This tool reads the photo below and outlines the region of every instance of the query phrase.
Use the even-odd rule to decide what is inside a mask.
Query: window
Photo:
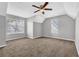
[[[51,20],[51,33],[56,34],[58,34],[58,19],[55,19]]]
[[[8,24],[7,33],[9,34],[22,33],[24,33],[24,20],[14,20],[8,19],[7,26]]]

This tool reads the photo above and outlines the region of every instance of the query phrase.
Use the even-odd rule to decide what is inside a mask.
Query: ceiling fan
[[[39,9],[33,13],[35,13],[41,11],[42,11],[42,14],[45,14],[44,10],[45,12],[45,10],[52,11],[52,9],[50,8],[46,8],[46,7],[48,4],[48,2],[45,2],[44,5],[40,5],[39,7],[35,5],[31,5],[34,7]]]

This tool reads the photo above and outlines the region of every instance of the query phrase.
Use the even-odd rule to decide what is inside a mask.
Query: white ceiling
[[[40,6],[40,5],[45,3],[43,2],[11,2],[9,3],[8,4],[8,8],[7,13],[10,14],[16,15],[28,18],[29,17],[33,16],[37,14],[37,15],[42,13],[39,12],[35,14],[34,11],[36,11],[38,9],[31,6],[34,5]],[[63,6],[63,3],[50,2],[47,6],[48,8],[52,8],[54,10],[50,11],[45,11],[45,15],[43,16],[48,17],[52,17],[53,16],[65,14]]]
[[[34,5],[40,6],[40,5],[45,3],[43,2],[9,2],[8,4],[7,13],[10,14],[23,17],[27,18],[32,17],[36,15],[41,15],[41,17],[43,16],[45,18],[52,17],[60,15],[62,15],[66,14],[70,16],[75,19],[77,15],[77,14],[79,11],[79,3],[77,2],[48,2],[50,3],[46,6],[49,8],[52,8],[54,10],[50,11],[45,11],[45,15],[42,15],[42,13],[40,12],[36,13],[32,13],[38,9],[31,6]]]
[[[67,14],[73,18],[74,19],[75,19],[79,11],[79,2],[67,2],[69,3],[64,3],[64,6],[66,14]]]

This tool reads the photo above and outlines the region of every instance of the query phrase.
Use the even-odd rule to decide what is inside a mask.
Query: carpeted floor
[[[7,46],[3,48],[0,48],[0,56],[3,57],[3,56],[6,57],[74,57],[78,56],[77,53],[74,42],[66,41],[59,39],[44,38],[31,39],[23,38],[24,39],[19,39],[11,41],[9,41],[7,42]]]

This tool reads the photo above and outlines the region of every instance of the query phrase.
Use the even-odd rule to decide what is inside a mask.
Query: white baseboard
[[[42,36],[36,36],[38,37],[33,37],[33,39],[41,37]]]
[[[74,39],[63,38],[59,37],[54,37],[46,36],[42,36],[43,37],[53,38],[57,38],[61,40],[64,40],[76,42],[75,41]],[[33,39],[41,37],[41,36],[37,36],[38,37],[29,37],[27,38]]]
[[[64,38],[60,37],[56,37],[46,36],[38,36],[36,37],[26,37],[32,39],[33,39],[41,37],[45,37],[52,38],[57,38],[61,40],[64,40],[76,42],[75,41],[74,39]]]
[[[6,46],[6,44],[2,45],[1,44],[0,48],[2,48]]]
[[[26,38],[33,39],[33,37],[32,37],[28,37]]]
[[[64,38],[58,37],[54,37],[52,38],[57,38],[62,40],[73,41],[74,42],[76,40],[72,39]]]
[[[15,39],[25,38],[23,37],[16,37],[18,38],[14,38],[6,39],[6,41],[17,40]]]
[[[42,36],[38,36],[36,37],[26,37],[30,39],[35,39],[40,37]]]
[[[47,36],[42,36],[44,37],[53,38],[57,38],[61,40],[73,41],[74,42],[76,40],[67,38],[58,37],[55,37]]]

